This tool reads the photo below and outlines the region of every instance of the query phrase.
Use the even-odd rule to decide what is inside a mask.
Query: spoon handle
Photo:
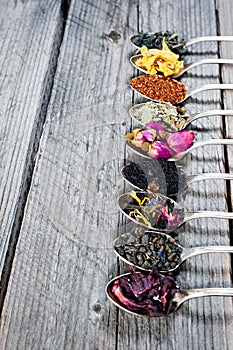
[[[186,122],[186,126],[193,122],[194,121],[201,118],[211,116],[217,116],[221,115],[222,116],[228,115],[233,115],[233,110],[208,110],[210,111],[206,111],[198,113],[194,115],[191,115],[190,118],[188,118]]]
[[[186,301],[190,299],[201,297],[212,296],[233,296],[233,288],[203,288],[201,289],[197,289],[181,290],[174,295],[172,302],[173,302],[175,306],[175,311],[179,306]]]
[[[205,59],[195,62],[190,63],[184,66],[184,68],[181,68],[181,73],[180,75],[178,71],[178,73],[174,75],[174,77],[178,77],[179,76],[185,72],[197,66],[205,64],[233,64],[233,59],[222,59],[218,58],[214,59],[214,58],[212,59]]]
[[[215,90],[217,89],[222,90],[226,89],[231,90],[233,89],[233,84],[209,84],[196,88],[191,88],[187,90],[187,94],[185,98],[186,99],[191,96],[202,91],[211,90]]]
[[[185,151],[176,153],[173,157],[169,158],[168,161],[176,161],[180,160],[188,154],[193,150],[199,147],[209,145],[233,145],[233,139],[213,139],[204,141],[196,142],[190,147],[190,148]]]
[[[207,36],[203,37],[193,38],[187,41],[186,40],[185,47],[191,46],[189,45],[195,44],[200,42],[213,41],[229,41],[229,42],[233,41],[233,36]]]
[[[211,139],[209,140],[196,142],[187,150],[181,153],[184,154],[188,154],[188,153],[197,148],[200,147],[208,145],[233,145],[233,139]]]
[[[179,226],[187,221],[198,218],[210,218],[229,219],[233,219],[233,213],[227,212],[209,211],[200,211],[198,212],[186,212],[184,217],[182,221]]]
[[[204,180],[215,179],[219,180],[217,179],[233,180],[233,174],[219,173],[207,173],[205,174],[193,175],[185,177],[187,178],[187,180],[186,185],[188,186],[194,182]]]
[[[233,253],[233,247],[231,246],[208,246],[204,247],[198,247],[188,248],[184,248],[181,257],[182,261],[184,261],[189,258],[194,256],[206,253],[217,253],[217,252],[221,253],[225,252],[229,253]]]

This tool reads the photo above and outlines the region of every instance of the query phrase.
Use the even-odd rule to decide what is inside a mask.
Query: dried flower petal
[[[145,138],[147,140],[152,142],[156,140],[156,138],[157,134],[155,130],[147,129],[149,130],[142,130],[141,133]]]
[[[179,224],[180,224],[180,217],[178,213],[174,213],[174,215],[171,211],[169,214],[169,209],[167,204],[166,206],[165,206],[161,209],[161,213],[162,217],[168,221],[168,226],[175,226]]]
[[[154,49],[149,49],[145,46],[141,46],[141,52],[142,56],[135,62],[136,66],[140,67],[147,71],[147,73],[154,75],[158,72],[163,72],[164,76],[168,76],[179,72],[180,69],[183,68],[183,61],[179,61],[179,55],[174,54],[169,48],[164,39],[163,44],[162,50]]]
[[[177,286],[175,278],[171,276],[163,276],[159,274],[157,269],[152,269],[150,273],[140,273],[130,268],[131,272],[129,275],[123,276],[116,280],[114,282],[112,289],[113,294],[115,295],[121,305],[125,307],[129,310],[135,311],[142,315],[148,315],[155,317],[167,316],[175,309],[171,301],[175,294],[179,291],[179,287]]]

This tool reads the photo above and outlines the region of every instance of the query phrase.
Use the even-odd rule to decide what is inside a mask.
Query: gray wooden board
[[[25,189],[27,187],[28,173],[30,173],[31,159],[35,151],[33,147],[39,142],[36,138],[41,126],[43,116],[41,112],[46,89],[51,85],[50,76],[53,69],[52,65],[57,46],[62,29],[61,6],[60,1],[41,1],[33,2],[1,1],[0,22],[0,38],[1,46],[0,63],[1,67],[0,82],[0,121],[1,125],[0,148],[0,226],[0,276],[1,276],[11,236],[12,231],[17,229],[17,216],[23,215],[20,212]]]
[[[228,2],[224,4],[220,1],[218,1],[217,6],[219,18],[219,28],[222,35],[233,35],[233,17],[231,9],[232,7],[232,1]],[[232,57],[233,47],[233,42],[222,42],[220,46],[220,52],[222,57]],[[232,82],[233,67],[229,66],[223,66],[222,71],[222,75],[225,83]],[[229,109],[233,109],[232,94],[230,91],[225,91],[223,98],[224,108]],[[229,115],[226,119],[226,137],[231,138],[233,137],[233,120]],[[233,170],[233,152],[232,147],[227,147],[228,158],[229,166],[229,170],[232,174]],[[233,194],[231,189],[230,197],[231,203],[233,203]],[[231,188],[232,190],[232,181],[231,183]]]
[[[114,239],[120,232],[129,229],[118,210],[116,202],[117,196],[127,189],[120,177],[120,167],[130,155],[124,149],[124,133],[130,129],[131,122],[127,111],[132,104],[140,101],[139,97],[133,94],[128,85],[129,79],[136,73],[127,60],[134,51],[127,39],[138,30],[176,30],[186,39],[197,36],[216,35],[216,23],[214,1],[119,1],[102,1],[92,4],[86,1],[72,1],[60,53],[54,84],[31,187],[4,306],[2,317],[0,346],[7,349],[174,349],[178,350],[193,349],[229,349],[232,343],[232,299],[217,297],[198,299],[188,302],[175,314],[165,319],[146,319],[134,317],[116,309],[107,299],[104,292],[107,281],[126,269],[119,265],[111,247]],[[231,285],[229,256],[225,254],[208,254],[191,259],[183,265],[178,277],[181,288],[226,287]],[[179,240],[185,246],[194,246],[210,244],[229,244],[229,230],[227,220],[201,219],[192,221],[179,230]],[[224,182],[206,181],[194,185],[182,204],[189,210],[226,210]],[[209,147],[204,150],[199,148],[184,160],[184,168],[187,174],[206,172],[224,172],[223,147]],[[203,110],[220,108],[221,96],[218,90],[204,93],[188,101],[184,106],[192,113]],[[218,66],[201,66],[182,79],[183,83],[197,86],[207,83],[219,82]],[[222,137],[222,122],[220,117],[204,118],[192,126],[198,131],[198,140]],[[193,48],[192,55],[187,55],[187,60],[199,59],[204,56],[217,57],[217,43],[205,43]]]

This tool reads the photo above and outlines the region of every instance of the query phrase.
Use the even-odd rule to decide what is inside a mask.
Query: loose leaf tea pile
[[[168,46],[170,50],[179,55],[181,55],[185,53],[186,52],[185,47],[185,42],[183,39],[179,41],[179,35],[176,33],[168,31],[164,32],[154,32],[156,33],[141,32],[137,35],[132,38],[132,42],[138,47],[141,47],[145,45],[147,48],[151,49],[156,48],[160,50],[162,49],[163,42],[165,39],[165,42]]]
[[[122,306],[129,310],[137,312],[138,314],[156,317],[161,317],[169,315],[174,309],[174,307],[171,301],[174,296],[179,289],[174,278],[170,276],[161,276],[155,268],[148,274],[135,272],[133,269],[129,275],[121,277],[115,281],[112,288],[112,292]]]
[[[185,130],[173,133],[168,133],[162,125],[157,123],[147,123],[144,128],[138,129],[140,128],[135,129],[130,133],[126,133],[126,139],[131,142],[137,147],[141,149],[144,152],[150,157],[155,158],[162,158],[166,159],[171,158],[173,154],[185,151],[191,147],[193,143],[196,133],[188,130]]]
[[[130,80],[130,85],[138,92],[144,96],[150,99],[157,101],[162,101],[177,104],[183,101],[186,96],[186,90],[185,85],[169,77],[145,74],[141,76],[136,77]]]
[[[183,220],[184,213],[182,209],[178,209],[174,208],[174,203],[169,199],[164,200],[164,198],[158,194],[153,194],[150,192],[139,192],[131,191],[129,195],[128,203],[123,209],[124,212],[135,221],[148,227],[159,228],[157,229],[171,231]]]
[[[186,122],[187,115],[185,114],[186,110],[182,108],[173,106],[170,102],[154,102],[150,101],[148,102],[133,106],[130,110],[130,115],[136,119],[139,122],[144,125],[148,123],[153,122],[160,124],[165,124],[166,131],[172,132],[182,130]]]
[[[142,236],[133,240],[127,241],[125,243],[117,244],[115,247],[115,249],[119,255],[125,259],[130,263],[136,266],[147,270],[151,270],[152,268],[156,268],[160,271],[168,271],[174,269],[178,265],[181,260],[180,257],[182,252],[182,248],[175,243],[174,239],[168,236],[159,234],[155,232],[151,231],[147,232]]]
[[[182,170],[177,168],[174,162],[168,162],[165,160],[159,159],[153,160],[155,159],[148,160],[144,159],[139,162],[141,163],[130,162],[124,167],[123,172],[124,177],[133,185],[138,188],[142,190],[149,190],[154,193],[158,192],[167,196],[175,200],[178,192],[183,190],[186,184],[185,175]]]
[[[141,68],[148,73],[153,75],[159,72],[165,76],[169,76],[178,73],[183,66],[183,61],[179,61],[179,56],[170,51],[165,41],[163,41],[162,50],[154,49],[149,49],[145,46],[142,46],[141,51],[142,56],[135,61],[136,66]]]

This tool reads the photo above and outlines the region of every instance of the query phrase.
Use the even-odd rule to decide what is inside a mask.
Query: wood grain
[[[219,23],[219,31],[220,35],[232,35],[233,31],[232,18],[232,13],[230,10],[231,4],[226,3],[225,5],[219,1],[217,3],[217,7]],[[222,42],[219,46],[220,55],[223,57],[229,57],[229,58],[233,57],[232,53],[233,47],[233,42]],[[222,78],[223,82],[232,82],[232,78],[233,68],[230,66],[222,66]],[[223,95],[223,104],[224,108],[229,109],[233,109],[232,96],[232,91],[226,91]],[[231,117],[226,117],[225,120],[226,127],[225,128],[226,138],[233,138],[233,121]],[[226,162],[230,172],[233,172],[233,161],[232,163],[233,152],[231,147],[227,147],[227,158]],[[232,182],[229,185],[230,190],[229,201],[229,205],[232,209],[233,198],[232,189]],[[231,234],[232,232],[232,226],[231,228]]]
[[[1,48],[0,61],[1,69],[0,84],[1,88],[0,101],[1,134],[0,141],[0,219],[0,277],[4,266],[6,255],[13,254],[7,249],[14,246],[21,220],[31,176],[33,161],[41,132],[49,89],[51,89],[51,76],[54,70],[57,49],[62,30],[61,3],[54,1],[27,2],[7,1],[1,1],[1,11],[0,16],[1,20],[0,35]]]
[[[127,60],[134,51],[129,42],[129,37],[138,30],[176,30],[186,39],[198,36],[213,35],[217,32],[215,2],[177,1],[102,1],[95,4],[82,0],[71,2],[52,92],[30,192],[28,199],[2,315],[0,348],[7,349],[155,349],[164,350],[229,349],[232,343],[233,334],[232,303],[231,298],[216,297],[199,299],[188,302],[175,314],[165,319],[146,319],[133,317],[116,309],[106,298],[104,289],[108,280],[125,270],[117,261],[112,249],[112,242],[119,233],[129,229],[117,207],[117,196],[127,189],[120,176],[120,168],[131,156],[124,149],[124,135],[131,127],[128,108],[142,99],[132,93],[128,85],[129,79],[136,73]],[[188,260],[183,266],[177,277],[181,288],[228,287],[231,283],[229,254],[208,254]],[[201,219],[188,223],[179,230],[179,240],[185,246],[194,246],[210,244],[229,244],[229,228],[227,220]],[[226,187],[224,181],[207,181],[195,184],[182,203],[187,210],[227,210],[225,195]],[[225,172],[223,147],[209,147],[204,150],[199,148],[184,160],[184,169],[188,175],[203,172]],[[186,84],[192,86],[220,82],[219,66],[201,66],[181,79]],[[190,113],[222,107],[222,96],[218,90],[201,94],[184,105]],[[223,137],[223,126],[221,117],[204,118],[192,126],[198,132],[198,140]],[[216,43],[204,43],[194,47],[186,59],[190,61],[206,57],[218,57],[218,47]]]

